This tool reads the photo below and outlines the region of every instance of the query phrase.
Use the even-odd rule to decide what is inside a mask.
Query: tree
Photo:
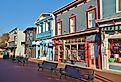
[[[9,38],[9,33],[4,33],[0,38],[0,48],[5,48],[7,45],[7,43],[10,37]]]

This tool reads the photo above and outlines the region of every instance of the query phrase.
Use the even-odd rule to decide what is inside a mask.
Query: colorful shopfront
[[[67,63],[71,63],[72,64],[71,60],[72,61],[74,61],[72,62],[76,65],[84,66],[84,67],[86,66],[91,67],[98,68],[98,61],[99,47],[98,43],[100,43],[96,41],[97,38],[99,42],[100,40],[98,38],[100,37],[98,36],[99,30],[90,30],[92,31],[87,31],[78,33],[76,34],[72,34],[61,36],[55,37],[55,44],[56,52],[55,50],[56,58],[59,61]]]
[[[49,40],[43,40],[40,42],[39,51],[40,55],[40,59],[45,60],[52,60],[50,61],[54,60],[53,50],[54,44],[52,41],[52,39],[47,39]]]
[[[111,70],[120,70],[121,72],[121,24],[119,24],[120,20],[120,18],[116,19],[112,18],[111,19],[107,19],[105,20],[109,20],[104,22],[104,20],[98,21],[98,25],[99,23],[100,27],[103,26],[101,30],[101,35],[102,41],[101,45],[102,49],[101,48],[102,58],[102,69]],[[104,25],[107,24],[107,26]],[[114,23],[115,20],[115,25]]]
[[[44,60],[53,61],[54,59],[54,43],[52,39],[53,37],[54,22],[54,16],[52,14],[48,13],[42,13],[39,17],[35,23],[37,27],[37,30],[36,39],[38,43],[39,41],[39,45],[36,45],[36,58],[38,58],[42,60]]]
[[[100,68],[101,70],[101,56],[100,37],[100,33],[99,28],[97,28],[95,20],[97,19],[99,15],[98,14],[97,4],[100,4],[96,1],[98,0],[74,0],[74,1],[61,8],[57,10],[53,13],[55,17],[56,24],[55,29],[55,35],[54,39],[56,50],[55,54],[58,61],[66,62],[67,63],[71,63],[76,65],[92,67],[96,68]]]

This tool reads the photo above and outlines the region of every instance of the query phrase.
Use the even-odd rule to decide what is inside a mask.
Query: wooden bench
[[[28,60],[28,58],[20,57],[22,56],[17,56],[15,59],[16,62],[21,63],[24,65]]]
[[[46,61],[42,61],[42,63],[38,63],[38,72],[41,67],[42,70],[47,69],[51,71],[51,73],[54,72],[56,72],[56,70],[58,63],[50,62]]]
[[[81,68],[76,66],[66,65],[64,70],[63,68],[60,72],[61,76],[60,74],[60,80],[64,74],[65,78],[66,76],[71,77],[77,79],[81,80],[79,81],[84,81],[85,80],[89,82],[94,80],[94,70],[90,70],[90,73],[89,71],[88,73],[89,70],[87,70],[87,72],[86,69],[81,69]],[[85,70],[84,72],[83,70],[84,70]]]

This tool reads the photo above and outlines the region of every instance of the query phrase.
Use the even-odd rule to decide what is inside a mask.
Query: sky
[[[34,23],[35,21],[42,12],[48,12],[50,13],[60,8],[69,3],[73,1],[74,0],[0,0],[0,35],[4,33],[9,32],[13,29],[17,27],[23,30],[24,30],[28,27],[31,26],[35,26]]]

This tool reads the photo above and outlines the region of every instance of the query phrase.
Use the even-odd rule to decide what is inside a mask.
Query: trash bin
[[[9,53],[5,50],[3,53],[3,59],[9,59]]]

